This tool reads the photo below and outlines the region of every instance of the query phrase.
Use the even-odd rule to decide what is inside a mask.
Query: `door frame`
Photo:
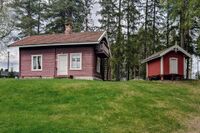
[[[57,54],[57,75],[60,76],[67,76],[68,74],[68,69],[69,65],[68,58],[68,54]],[[62,55],[66,56],[67,61],[65,62],[67,62],[66,69],[66,74],[63,75],[62,73],[62,75],[58,73],[59,65],[59,56],[64,56]]]
[[[178,58],[172,57],[170,58],[169,59],[169,73],[172,74],[178,74]],[[172,73],[172,70],[170,70],[175,68],[171,68],[171,60],[176,60],[176,64],[177,68],[176,73]]]

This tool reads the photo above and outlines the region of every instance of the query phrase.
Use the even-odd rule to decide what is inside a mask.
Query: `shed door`
[[[170,74],[178,74],[178,59],[176,58],[170,58]]]
[[[62,55],[58,55],[57,70],[57,75],[68,75],[68,61],[67,57],[69,57],[65,54],[60,54]]]

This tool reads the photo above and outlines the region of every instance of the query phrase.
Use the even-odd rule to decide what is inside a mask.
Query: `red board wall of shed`
[[[149,62],[148,63],[148,76],[155,76],[160,75],[160,58],[156,59],[155,59]]]
[[[172,51],[163,56],[163,71],[164,75],[166,75],[170,74],[169,69],[170,69],[169,64],[170,57],[171,58],[178,58],[178,74],[180,75],[184,75],[184,57],[185,55],[181,52],[176,52]]]

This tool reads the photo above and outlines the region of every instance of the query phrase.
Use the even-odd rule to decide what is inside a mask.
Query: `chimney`
[[[72,23],[66,23],[65,26],[65,34],[71,34],[72,32]]]

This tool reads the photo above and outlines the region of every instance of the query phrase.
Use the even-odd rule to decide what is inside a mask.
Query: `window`
[[[99,74],[100,72],[100,68],[101,60],[98,56],[97,59],[96,70]]]
[[[32,71],[41,71],[42,69],[42,55],[32,55]]]
[[[81,70],[82,68],[82,54],[80,53],[71,53],[70,56],[70,70]]]

